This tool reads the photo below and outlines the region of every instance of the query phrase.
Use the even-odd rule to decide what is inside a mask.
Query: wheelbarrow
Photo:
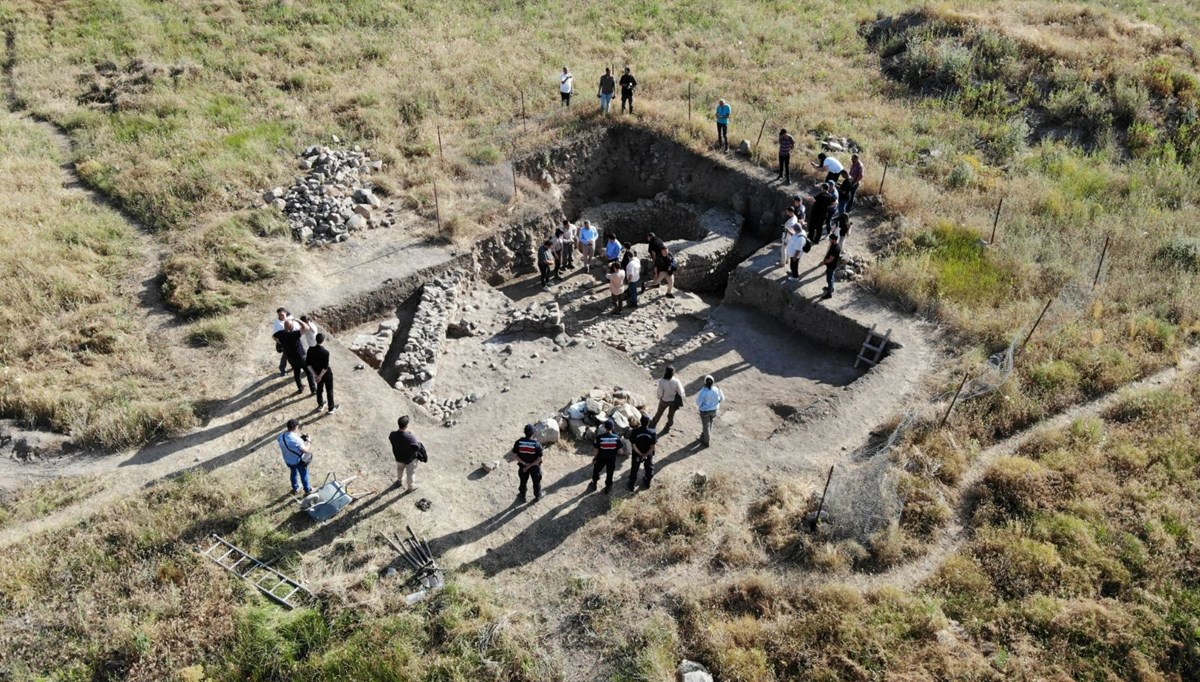
[[[338,481],[334,472],[329,472],[323,483],[317,490],[303,498],[299,501],[301,509],[318,522],[324,522],[335,516],[345,507],[355,500],[348,490],[348,484],[358,476],[352,476],[342,481]]]

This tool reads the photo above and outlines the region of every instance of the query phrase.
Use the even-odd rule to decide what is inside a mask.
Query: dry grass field
[[[244,333],[236,310],[261,303],[286,276],[291,245],[283,218],[260,205],[262,189],[291,181],[297,150],[338,136],[386,161],[376,185],[408,209],[430,217],[435,180],[459,244],[497,226],[504,203],[480,187],[510,159],[597,124],[591,87],[605,65],[631,65],[641,84],[637,121],[704,151],[710,148],[709,112],[719,96],[733,104],[732,137],[753,140],[765,126],[760,163],[773,164],[772,129],[798,130],[799,154],[815,154],[825,134],[855,139],[868,166],[864,195],[882,194],[881,258],[863,283],[892,305],[939,322],[959,360],[938,375],[939,392],[1027,331],[1049,301],[1051,307],[1001,391],[962,406],[944,430],[920,423],[903,447],[905,512],[895,533],[858,544],[796,533],[811,490],[780,480],[747,509],[711,501],[712,490],[669,487],[621,504],[598,525],[624,551],[641,552],[662,566],[703,560],[712,580],[665,596],[636,619],[633,580],[563,587],[595,626],[589,643],[610,658],[616,680],[663,680],[683,655],[704,659],[720,680],[1200,679],[1200,383],[1192,375],[1033,441],[992,464],[969,491],[958,486],[978,452],[1039,421],[1173,364],[1200,332],[1200,5],[1185,0],[1059,3],[969,1],[922,7],[891,0],[871,6],[775,2],[430,2],[258,0],[14,0],[0,6],[7,93],[15,113],[0,116],[0,330],[0,415],[111,451],[182,433],[197,423],[197,406],[175,388],[176,373],[138,307],[150,280],[153,300],[187,322],[188,343],[216,347]],[[233,520],[270,502],[249,482],[230,499],[217,473],[163,483],[84,522],[4,551],[0,569],[0,678],[53,680],[556,679],[562,668],[536,647],[543,624],[509,614],[478,575],[461,575],[437,599],[411,610],[374,585],[355,585],[368,611],[337,602],[284,614],[241,585],[190,570],[198,560],[181,546],[219,530],[263,551],[286,549],[290,538],[273,517],[238,526]],[[795,577],[886,570],[926,552],[963,502],[968,539],[929,578],[911,589],[858,589]],[[21,522],[90,492],[87,482],[67,482],[0,501],[0,526]],[[555,75],[566,64],[577,75],[578,107],[558,109]],[[123,212],[71,190],[64,163]],[[66,152],[42,123],[49,122],[71,142]]]

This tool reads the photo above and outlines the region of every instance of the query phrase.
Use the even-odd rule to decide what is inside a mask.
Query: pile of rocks
[[[828,136],[820,140],[820,144],[823,151],[837,153],[842,152],[859,153],[861,149],[857,141],[851,138],[840,138],[832,136]]]
[[[444,427],[449,428],[454,426],[458,423],[456,416],[466,405],[474,403],[481,399],[481,395],[473,392],[457,398],[447,398],[441,399],[435,398],[429,390],[423,390],[412,397],[413,402],[423,406],[432,417],[441,420]]]
[[[871,264],[869,260],[864,256],[847,254],[842,259],[837,271],[837,278],[841,281],[857,281],[865,275]]]
[[[454,271],[432,281],[423,286],[411,329],[402,350],[393,363],[397,378],[396,386],[421,386],[427,391],[436,373],[436,363],[447,337],[447,327],[450,320],[457,312],[459,297],[469,280],[465,273]]]
[[[557,336],[566,333],[561,308],[557,302],[531,303],[526,309],[512,311],[503,330],[505,334],[512,333],[527,332]]]
[[[393,337],[399,326],[399,320],[395,318],[379,323],[377,331],[373,334],[365,334],[356,336],[349,347],[350,351],[354,353],[370,366],[377,370],[382,367],[386,355],[392,344]]]
[[[322,146],[309,146],[300,156],[299,168],[306,172],[304,177],[297,178],[288,189],[277,187],[264,192],[263,199],[266,204],[274,206],[287,215],[295,237],[303,243],[316,244],[345,241],[352,232],[394,225],[396,221],[394,206],[385,206],[370,188],[361,184],[361,173],[382,170],[382,162],[371,158],[357,144],[352,149],[339,149]]]
[[[563,409],[558,415],[560,424],[577,441],[589,441],[596,436],[597,428],[610,418],[614,421],[616,433],[623,435],[640,423],[641,414],[646,405],[646,398],[617,386],[609,389],[595,388]]]

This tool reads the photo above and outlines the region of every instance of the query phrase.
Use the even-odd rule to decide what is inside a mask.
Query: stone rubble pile
[[[306,174],[296,179],[289,188],[276,187],[265,191],[263,197],[264,202],[277,208],[287,216],[295,237],[304,244],[320,244],[346,241],[351,233],[362,230],[393,226],[396,222],[394,206],[385,206],[369,187],[362,184],[362,174],[382,170],[382,161],[372,160],[367,152],[356,145],[350,149],[340,149],[322,146],[308,146],[300,156],[299,166]]]
[[[420,386],[428,391],[436,372],[436,363],[447,337],[447,326],[458,310],[458,301],[470,278],[465,273],[454,271],[423,285],[411,329],[401,352],[393,362],[393,368],[396,372],[396,387]]]
[[[423,390],[412,398],[413,402],[424,407],[433,418],[442,420],[442,425],[447,428],[455,426],[458,422],[456,418],[458,414],[466,405],[475,403],[480,400],[482,396],[475,392],[456,398],[447,398],[441,399],[435,398],[429,390]]]
[[[630,429],[639,425],[642,412],[646,407],[647,402],[644,396],[630,392],[619,386],[609,388],[594,388],[560,411],[558,418],[560,430],[567,432],[576,441],[589,441],[595,438],[598,428],[609,418],[614,421],[616,434],[625,435]]]
[[[857,281],[865,275],[871,264],[865,256],[848,254],[842,258],[842,260],[837,270],[837,277],[839,281]]]
[[[861,149],[857,141],[851,138],[840,138],[832,136],[827,136],[819,140],[822,150],[826,152],[839,153],[845,152],[854,153],[859,153]]]
[[[560,306],[556,301],[545,303],[533,303],[523,310],[515,310],[511,311],[502,333],[510,333],[529,332],[557,336],[565,333],[565,326],[563,322],[563,316]]]
[[[393,318],[379,324],[377,331],[373,334],[357,335],[350,345],[349,350],[354,353],[371,367],[377,370],[382,366],[386,355],[392,343],[393,337],[399,326],[399,319]]]

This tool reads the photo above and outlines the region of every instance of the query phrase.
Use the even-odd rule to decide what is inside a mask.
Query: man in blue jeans
[[[729,147],[727,132],[729,118],[731,114],[731,106],[723,99],[719,99],[715,117],[716,118],[718,137],[717,143],[718,147],[722,147],[724,151],[728,151]]]
[[[840,262],[841,250],[838,231],[830,232],[830,244],[829,249],[822,263],[826,268],[826,276],[827,286],[824,294],[822,298],[827,299],[832,297],[834,292],[834,283],[836,270]]]
[[[308,463],[311,459],[311,452],[308,437],[299,433],[299,422],[295,418],[287,420],[287,430],[277,438],[285,464],[289,467],[291,485],[293,494],[299,493],[301,484],[306,495],[312,492],[308,475]]]
[[[601,112],[607,115],[610,110],[611,102],[615,93],[616,82],[609,68],[606,68],[604,75],[599,79],[598,96],[600,103]]]

